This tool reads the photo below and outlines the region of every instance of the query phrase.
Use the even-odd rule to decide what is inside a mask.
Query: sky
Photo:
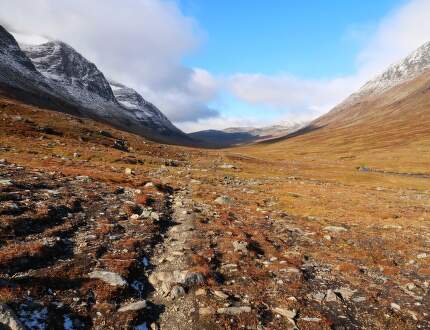
[[[399,60],[430,39],[430,0],[311,0],[307,1],[293,0],[83,0],[0,0],[0,23],[13,32],[20,42],[39,43],[45,40],[61,40],[68,43],[93,62],[109,77],[135,88],[147,99],[156,105],[180,128],[188,132],[205,129],[219,129],[235,126],[259,126],[311,120],[328,111],[389,65]]]

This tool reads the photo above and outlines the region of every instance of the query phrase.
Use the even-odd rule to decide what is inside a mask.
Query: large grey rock
[[[139,301],[122,306],[118,311],[119,312],[138,311],[143,309],[147,307],[147,303],[146,300],[143,300]]]
[[[242,313],[250,313],[251,311],[251,307],[247,306],[244,306],[240,307],[234,307],[218,308],[217,313],[220,314],[234,315],[238,315]]]
[[[94,279],[98,279],[105,282],[106,283],[113,286],[123,287],[127,286],[127,282],[123,277],[116,273],[107,271],[94,271],[89,274],[88,273],[88,277]]]

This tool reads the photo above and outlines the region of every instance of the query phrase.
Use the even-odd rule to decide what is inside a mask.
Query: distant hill
[[[286,135],[299,129],[306,125],[303,123],[286,123],[282,125],[275,125],[262,128],[246,127],[234,127],[221,130],[207,130],[190,133],[189,135],[194,138],[207,143],[208,145],[218,147],[228,147],[252,143],[260,141],[268,140]]]

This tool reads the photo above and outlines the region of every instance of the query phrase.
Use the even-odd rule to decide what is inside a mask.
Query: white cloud
[[[398,8],[382,20],[379,24],[375,33],[370,38],[359,54],[357,59],[360,73],[369,77],[381,72],[389,65],[398,61],[426,42],[430,41],[430,21],[429,17],[430,9],[430,1],[426,0],[413,0]]]
[[[346,77],[323,80],[306,80],[283,74],[272,76],[257,74],[239,74],[230,78],[229,86],[232,93],[240,99],[246,102],[268,106],[275,108],[284,116],[289,115],[299,120],[306,119],[317,116],[321,114],[328,109],[336,105],[338,101],[355,90],[360,84],[352,77]]]
[[[201,34],[194,20],[183,15],[174,1],[160,0],[90,0],[59,1],[55,0],[0,0],[0,22],[23,35],[27,33],[40,35],[67,42],[99,66],[101,70],[114,79],[134,87],[153,103],[157,105],[172,119],[178,121],[217,115],[216,111],[209,109],[206,105],[216,94],[216,85],[209,73],[199,69],[187,68],[180,63],[183,57],[191,52],[199,45]],[[32,37],[26,36],[24,41],[32,41]]]

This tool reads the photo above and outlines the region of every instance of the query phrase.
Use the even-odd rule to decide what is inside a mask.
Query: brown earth
[[[383,105],[393,109],[390,119],[327,127],[276,143],[216,151],[211,151],[162,145],[89,121],[24,105],[4,97],[0,101],[0,263],[0,302],[8,305],[23,323],[37,330],[36,321],[48,329],[62,329],[72,323],[71,329],[142,329],[147,328],[176,329],[423,329],[430,327],[430,178],[430,135],[427,98],[409,98],[405,107],[422,112],[420,121],[395,120],[393,104]],[[89,275],[96,270],[110,271],[122,277],[127,285],[113,286]],[[144,300],[147,305],[138,310],[121,312],[120,308]]]

